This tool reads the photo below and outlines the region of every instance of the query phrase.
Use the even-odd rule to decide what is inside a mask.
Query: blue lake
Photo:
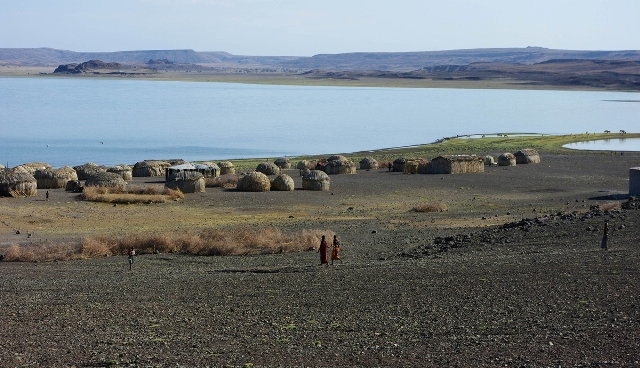
[[[640,151],[640,138],[631,138],[627,139],[623,138],[611,138],[613,139],[608,139],[588,141],[573,143],[565,145],[563,147],[572,149],[583,150],[612,151]]]
[[[146,159],[212,160],[255,157],[270,158],[281,156],[343,153],[429,143],[446,136],[518,132],[526,133],[563,134],[625,130],[637,132],[640,104],[615,102],[640,100],[640,93],[607,92],[433,89],[328,87],[281,86],[190,82],[35,77],[31,78],[0,78],[0,164],[11,166],[33,161],[45,161],[56,167],[91,162],[108,165],[123,163],[131,164]]]

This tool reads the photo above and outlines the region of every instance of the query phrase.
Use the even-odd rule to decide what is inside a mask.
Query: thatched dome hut
[[[237,186],[237,190],[247,192],[262,192],[269,191],[271,187],[271,183],[268,177],[264,174],[256,171],[257,172],[252,172],[242,177],[238,182]]]
[[[99,172],[94,174],[93,174],[86,180],[85,185],[86,187],[93,186],[111,188],[124,189],[126,188],[127,182],[119,175],[114,173],[104,172]]]
[[[34,177],[37,181],[37,185],[39,189],[54,189],[65,188],[69,181],[77,181],[78,177],[76,172],[73,168],[66,166],[58,169],[39,169],[34,173]]]
[[[198,193],[205,192],[205,182],[203,174],[199,172],[195,171],[181,171],[172,174],[168,177],[165,183],[165,187],[176,190],[177,188],[184,193]]]
[[[378,161],[371,157],[364,157],[359,163],[361,171],[362,170],[369,170],[378,169]]]
[[[492,166],[496,165],[496,163],[494,157],[490,155],[486,155],[488,156],[485,156],[485,160],[484,164],[488,166]]]
[[[484,172],[484,158],[473,155],[443,155],[435,158],[429,163],[429,174],[449,174],[472,173],[477,173]]]
[[[306,160],[302,160],[298,162],[295,169],[302,170],[310,168],[310,162]]]
[[[76,172],[78,180],[86,180],[92,175],[96,174],[100,172],[106,172],[105,168],[101,167],[94,163],[89,162],[83,165],[75,166],[73,168]]]
[[[409,158],[401,157],[393,161],[392,171],[397,172],[405,172],[414,173],[418,171],[418,166],[426,160],[415,158]],[[408,165],[410,167],[404,167]],[[415,172],[413,171],[415,167]]]
[[[221,161],[217,163],[217,164],[220,169],[220,175],[235,174],[235,168],[232,162],[228,161]]]
[[[540,157],[538,152],[534,149],[522,149],[515,153],[514,154],[517,164],[536,164],[540,163]]]
[[[274,178],[271,182],[271,191],[294,191],[295,185],[293,179],[289,176],[285,174],[281,174]]]
[[[218,164],[214,162],[210,161],[207,161],[200,164],[207,167],[206,168],[205,172],[200,172],[206,177],[211,177],[213,178],[221,176],[220,172],[221,170]]]
[[[173,165],[167,161],[153,160],[144,160],[146,161],[137,162],[134,166],[132,172],[132,177],[148,177],[165,176],[165,169]]]
[[[342,160],[334,160],[328,161],[326,166],[324,169],[325,172],[330,175],[339,174],[356,174],[356,165],[351,161],[347,159]]]
[[[279,175],[280,173],[280,168],[274,163],[268,162],[264,162],[257,165],[256,171],[262,173],[266,175]]]
[[[502,153],[498,158],[498,165],[501,166],[516,166],[516,159],[514,155],[510,153]]]
[[[286,157],[282,157],[275,159],[274,164],[278,166],[281,169],[289,169],[291,168],[291,164],[290,160]]]
[[[52,169],[52,167],[50,164],[42,162],[30,162],[32,163],[27,163],[20,165],[25,171],[33,175],[38,170],[43,170]]]
[[[120,175],[124,180],[128,181],[133,179],[132,171],[131,167],[125,164],[121,164],[119,165],[107,168],[107,170],[106,171]]]
[[[302,178],[302,188],[305,190],[328,191],[330,187],[330,179],[328,175],[322,171],[316,170],[312,170]]]
[[[22,172],[9,169],[2,169],[0,172],[0,196],[23,197],[37,196],[37,182],[33,175],[26,172]]]
[[[76,192],[82,191],[83,189],[81,182],[71,180],[73,181],[68,181],[65,186],[65,191]]]
[[[4,169],[5,167],[5,166],[0,164],[0,169]]]

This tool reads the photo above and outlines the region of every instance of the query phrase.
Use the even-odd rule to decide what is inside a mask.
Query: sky
[[[306,56],[355,52],[394,52],[537,46],[558,49],[585,50],[640,50],[640,0],[395,0],[391,1],[373,0],[107,0],[103,1],[85,0],[0,0],[0,48],[28,48],[45,47],[83,52],[172,49],[192,49],[198,51],[224,51],[239,55]]]

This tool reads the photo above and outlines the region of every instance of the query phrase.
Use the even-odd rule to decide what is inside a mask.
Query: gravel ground
[[[317,253],[306,252],[245,257],[199,257],[171,254],[138,255],[130,272],[125,257],[42,263],[0,262],[0,366],[78,367],[361,366],[501,366],[534,367],[583,366],[640,366],[640,210],[613,206],[624,202],[629,167],[638,165],[638,156],[594,155],[543,156],[543,164],[490,169],[483,175],[403,175],[375,171],[346,176],[333,176],[331,193],[308,192],[247,194],[216,189],[165,207],[119,206],[123,219],[114,218],[108,225],[118,227],[119,221],[137,222],[138,211],[149,211],[163,221],[158,209],[173,215],[184,207],[216,214],[218,221],[250,215],[244,222],[261,225],[278,224],[282,229],[328,228],[343,238],[342,263],[320,267]],[[33,229],[36,238],[70,237],[66,231],[45,233],[37,214],[73,200],[56,191],[51,202],[34,200],[26,206],[35,208],[31,218],[7,199],[0,199],[0,216],[6,228]],[[409,211],[417,202],[435,200],[446,203],[450,211],[439,213],[418,213]],[[610,249],[604,252],[599,247],[604,219],[611,221]],[[109,216],[110,207],[92,205],[101,212],[86,216]],[[15,241],[13,232],[0,232],[4,243]],[[71,202],[79,214],[90,204]],[[214,197],[220,199],[216,208],[209,206]],[[51,217],[55,224],[66,224]]]

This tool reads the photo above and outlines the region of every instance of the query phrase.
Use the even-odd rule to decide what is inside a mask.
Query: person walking
[[[601,243],[601,249],[606,250],[608,249],[608,235],[609,231],[608,220],[605,220],[604,228],[604,232],[603,237]]]
[[[331,263],[333,266],[334,260],[339,260],[342,264],[342,260],[341,260],[339,255],[340,251],[340,242],[337,238],[337,235],[334,235],[333,242],[333,246],[331,254]]]
[[[322,235],[322,239],[321,241],[319,250],[320,256],[321,265],[325,264],[328,265],[328,245],[324,235]]]
[[[49,199],[49,191],[47,190],[45,194],[46,198],[46,201],[50,200]]]
[[[129,270],[132,270],[132,267],[133,259],[135,255],[135,251],[133,247],[127,252],[128,256]]]

